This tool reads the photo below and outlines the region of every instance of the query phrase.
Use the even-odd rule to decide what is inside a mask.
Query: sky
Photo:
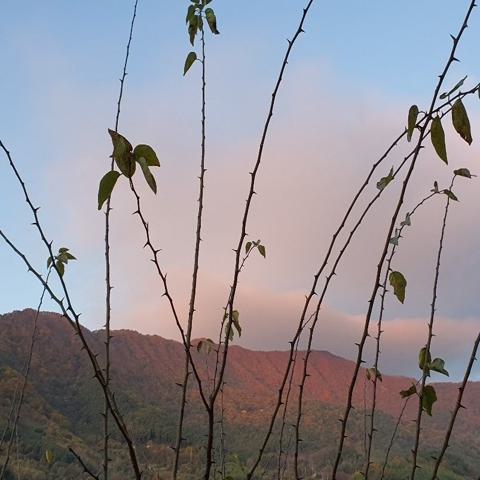
[[[247,232],[267,246],[267,258],[252,256],[241,278],[238,303],[244,334],[236,343],[254,349],[287,349],[307,292],[341,215],[372,164],[404,127],[409,106],[414,103],[426,109],[452,44],[449,34],[457,32],[468,3],[462,0],[385,1],[315,2],[290,60],[278,98]],[[108,169],[111,145],[106,128],[112,129],[133,1],[44,2],[3,0],[0,21],[0,53],[4,69],[0,81],[0,138],[7,145],[26,181],[48,235],[57,247],[68,246],[79,260],[69,265],[66,276],[75,305],[88,328],[101,328],[104,315],[103,215],[96,209],[97,182]],[[207,38],[207,162],[205,219],[201,258],[199,296],[194,336],[215,338],[233,269],[233,248],[238,240],[241,215],[270,97],[287,43],[296,29],[304,2],[282,0],[257,2],[253,5],[213,0],[221,35]],[[192,268],[200,147],[200,70],[196,64],[186,77],[182,76],[185,57],[190,50],[184,22],[188,2],[139,0],[119,130],[134,143],[148,143],[156,149],[162,166],[156,173],[159,191],[156,197],[139,182],[151,226],[178,307],[185,319]],[[433,354],[445,358],[453,378],[459,378],[480,324],[478,293],[480,263],[478,211],[478,180],[458,179],[456,193],[461,202],[453,204],[446,234]],[[443,200],[435,198],[413,219],[396,258],[396,267],[406,275],[408,283],[406,304],[387,299],[383,363],[386,373],[418,375],[417,352],[425,342]],[[113,328],[128,328],[172,338],[179,338],[143,244],[143,237],[126,184],[115,190],[112,223]],[[399,185],[395,181],[371,213],[343,260],[326,298],[314,346],[352,359],[361,329],[379,255]],[[476,133],[480,128],[478,98],[466,101],[475,142],[469,147],[446,127],[450,164],[446,167],[427,146],[423,153],[407,196],[405,212],[428,192],[434,180],[446,186],[454,168],[467,167],[480,174]],[[48,257],[31,225],[32,219],[5,159],[0,164],[0,225],[42,270]],[[0,245],[0,312],[37,306],[41,288],[7,247]],[[478,82],[479,13],[475,11],[446,84],[451,87],[466,74],[468,87]],[[409,151],[402,144],[378,171],[379,179]],[[57,310],[52,302],[46,302],[45,309]],[[375,181],[365,198],[375,192]]]

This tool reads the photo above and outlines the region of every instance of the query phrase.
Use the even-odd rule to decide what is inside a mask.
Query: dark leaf
[[[109,129],[108,131],[111,137],[114,149],[113,154],[114,159],[118,167],[123,174],[129,178],[134,174],[135,170],[135,163],[132,157],[132,146],[126,138],[114,131]]]
[[[461,169],[454,170],[454,174],[458,176],[466,177],[467,178],[472,178],[472,174],[470,173],[469,169],[465,168],[459,168]]]
[[[239,337],[241,337],[242,330],[241,326],[239,322],[239,312],[236,310],[235,309],[232,313],[232,322],[236,329],[238,333]]]
[[[153,175],[150,170],[146,160],[143,156],[138,161],[139,164],[142,170],[144,176],[147,183],[151,189],[156,195],[157,192],[157,187],[155,179]]]
[[[192,51],[187,55],[184,67],[184,71],[183,75],[187,75],[186,74],[190,68],[197,59],[197,57],[196,53]]]
[[[250,250],[252,246],[252,242],[250,240],[249,242],[247,242],[245,247],[245,251],[247,254]]]
[[[412,385],[409,389],[401,391],[400,394],[402,398],[406,398],[411,396],[417,393],[416,387],[413,383]]]
[[[101,209],[104,203],[110,196],[120,175],[118,171],[113,170],[106,173],[101,180],[99,185],[98,196],[98,210],[102,210]]]
[[[422,407],[426,412],[428,415],[432,416],[432,412],[433,404],[437,401],[437,397],[436,392],[433,386],[429,385],[428,385],[424,387],[422,394]]]
[[[259,244],[258,246],[258,250],[261,255],[265,258],[266,258],[266,250],[264,245]]]
[[[218,34],[220,33],[217,28],[217,24],[216,17],[214,12],[211,8],[207,8],[205,11],[205,15],[209,26],[212,33],[214,34]]]
[[[64,263],[63,263],[59,260],[57,260],[55,264],[57,270],[60,276],[63,277],[65,270]]]
[[[155,166],[160,167],[160,163],[156,154],[151,146],[143,144],[141,144],[136,146],[133,153],[136,161],[139,162],[140,158],[145,158],[146,162],[149,167]]]
[[[444,189],[443,192],[449,199],[454,201],[458,201],[458,199],[456,195],[450,190],[448,189]]]
[[[404,303],[405,297],[405,293],[407,282],[403,274],[397,271],[392,271],[389,276],[389,281],[394,290],[394,294],[401,303]]]
[[[444,162],[448,164],[445,140],[445,136],[441,121],[438,116],[432,120],[431,129],[431,140],[435,150],[438,155]]]
[[[415,128],[419,111],[417,105],[412,105],[409,110],[408,117],[407,137],[407,141],[410,142]]]
[[[425,373],[429,374],[429,365],[431,361],[431,355],[429,351],[427,357],[427,349],[428,348],[424,347],[420,350],[419,355],[419,366],[420,370],[424,370],[425,367]]]
[[[442,93],[440,96],[440,99],[444,99],[446,98],[453,93],[462,86],[467,77],[466,75],[465,77],[458,82],[450,91]]]
[[[455,129],[460,136],[470,145],[472,141],[470,122],[465,108],[462,101],[459,98],[454,104],[452,108],[452,122]]]
[[[429,366],[430,370],[440,373],[444,375],[449,376],[449,375],[448,371],[444,368],[445,366],[445,362],[443,359],[439,358],[435,358],[434,360],[430,362]]]
[[[186,18],[186,23],[189,23],[195,14],[196,10],[196,5],[193,4],[188,7]]]
[[[392,167],[388,175],[384,177],[383,177],[378,181],[376,185],[379,190],[383,190],[394,178],[394,171]]]

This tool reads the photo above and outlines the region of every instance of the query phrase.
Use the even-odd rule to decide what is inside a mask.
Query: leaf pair
[[[76,260],[76,257],[71,254],[68,248],[62,247],[55,256],[47,258],[47,268],[51,268],[54,261],[56,269],[61,277],[63,277],[65,270],[65,265],[71,260]]]
[[[423,389],[422,396],[422,408],[428,415],[432,416],[433,405],[437,400],[437,395],[434,387],[430,385],[426,385]],[[401,398],[407,398],[413,395],[419,395],[416,387],[414,383],[409,389],[400,391]]]
[[[471,146],[472,141],[471,128],[469,118],[464,105],[461,99],[457,99],[452,106],[452,122],[455,130],[460,136],[464,140]],[[445,139],[445,135],[440,117],[436,116],[432,121],[431,130],[431,140],[435,150],[439,157],[446,163],[448,162]]]
[[[257,248],[260,254],[265,258],[266,258],[266,249],[264,245],[263,244],[262,245],[260,240],[258,240],[253,242],[251,241],[247,242],[245,246],[245,253],[248,254],[255,248]]]
[[[419,353],[419,368],[426,373],[427,376],[430,376],[430,371],[434,371],[442,374],[446,376],[450,376],[448,372],[445,368],[445,361],[440,358],[435,358],[432,362],[431,354],[429,351],[427,355],[427,348],[423,347]]]
[[[242,333],[242,328],[239,321],[239,312],[235,309],[232,313],[232,319],[228,334],[229,341],[232,341],[234,337],[234,331],[232,327],[233,324],[233,328],[234,326],[240,338]],[[229,315],[225,313],[224,319],[227,319]]]
[[[108,131],[112,140],[113,146],[113,158],[120,172],[113,170],[106,173],[102,178],[99,185],[98,196],[98,210],[100,210],[105,202],[109,199],[117,182],[122,173],[126,178],[131,178],[135,172],[137,162],[140,167],[147,183],[153,192],[157,194],[157,187],[155,179],[149,167],[159,167],[160,165],[158,158],[153,148],[148,145],[142,144],[137,145],[134,149],[131,144],[125,137],[114,131],[109,129]]]

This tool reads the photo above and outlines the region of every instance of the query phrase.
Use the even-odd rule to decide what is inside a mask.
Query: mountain
[[[24,478],[32,480],[81,478],[81,470],[67,447],[73,447],[95,471],[101,464],[102,420],[100,413],[103,408],[102,395],[71,326],[57,313],[41,313],[39,320],[28,389],[7,478]],[[175,439],[177,411],[181,390],[176,384],[181,381],[184,358],[183,346],[175,341],[127,330],[114,331],[111,348],[113,389],[134,438],[148,480],[168,478],[173,458],[171,447]],[[231,479],[242,478],[242,469],[250,463],[260,446],[275,401],[279,384],[289,353],[280,351],[255,351],[232,346],[223,397],[225,446]],[[316,351],[311,354],[302,428],[301,461],[304,478],[327,478],[335,452],[341,414],[354,363],[324,351]],[[10,406],[23,371],[35,314],[32,309],[0,315],[0,435],[6,428]],[[441,479],[478,479],[480,469],[480,382],[469,384],[458,420],[445,459],[445,467]],[[398,392],[409,387],[414,379],[384,375],[379,385],[373,472],[372,480],[376,478],[403,403]],[[438,397],[431,418],[425,414],[418,480],[430,478],[433,457],[439,450],[459,386],[453,383],[435,384]],[[192,379],[186,418],[185,438],[180,479],[200,478],[206,424],[202,406]],[[354,409],[349,426],[341,478],[357,478],[364,456],[364,402],[369,401],[371,387],[362,371],[354,397]],[[415,400],[411,399],[401,422],[386,479],[407,479],[414,431]],[[112,480],[131,478],[126,452],[117,433],[112,432]],[[262,466],[263,478],[277,478],[278,425],[266,450]],[[291,409],[287,416],[285,450],[292,446],[292,429],[300,372],[300,361],[292,382]],[[194,353],[205,385],[213,372],[213,353]],[[85,330],[86,338],[102,362],[104,332]],[[54,464],[49,467],[44,460],[47,449],[54,453]],[[291,463],[288,459],[285,478],[289,478]]]

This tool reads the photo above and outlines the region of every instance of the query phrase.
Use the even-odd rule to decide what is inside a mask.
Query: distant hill
[[[81,470],[68,450],[69,445],[82,454],[94,470],[100,466],[102,396],[71,328],[59,314],[41,313],[27,398],[19,427],[18,449],[11,461],[9,477],[33,480],[81,478]],[[171,447],[175,438],[177,407],[181,392],[176,383],[180,383],[185,351],[180,343],[157,336],[145,335],[132,331],[114,331],[112,343],[112,376],[118,401],[135,438],[140,459],[146,466],[146,480],[168,478],[173,458]],[[231,349],[224,396],[226,447],[231,478],[241,479],[242,466],[249,463],[259,448],[287,359],[287,351],[256,352],[233,345]],[[305,478],[326,479],[336,446],[340,417],[353,367],[352,362],[323,351],[315,351],[310,358],[309,378],[307,384],[301,460]],[[0,434],[4,431],[11,402],[24,365],[35,311],[23,310],[0,316]],[[440,479],[479,479],[480,469],[480,382],[469,384],[464,403],[468,408],[461,411],[445,461],[445,468]],[[398,415],[403,404],[398,392],[410,386],[412,378],[385,376],[379,385],[378,420],[374,456],[374,474],[382,460]],[[436,384],[439,401],[435,404],[433,418],[426,418],[422,434],[421,469],[418,479],[428,479],[433,457],[437,452],[456,397],[458,385],[451,383]],[[185,445],[182,458],[181,479],[199,478],[205,430],[204,414],[193,381],[186,418]],[[364,434],[364,375],[363,371],[354,396],[355,409],[350,425],[342,470],[344,479],[356,478],[355,472],[362,467]],[[405,479],[407,475],[413,436],[414,400],[407,409],[393,451],[387,479]],[[113,433],[112,480],[131,478],[127,457],[117,434]],[[262,478],[277,478],[278,428],[266,452]],[[103,332],[84,331],[94,351],[103,353]],[[194,353],[206,382],[212,372],[208,355]],[[55,451],[55,462],[49,471],[44,460],[46,448]],[[291,427],[287,426],[286,447],[291,444]],[[291,395],[294,400],[298,388],[294,388]],[[284,478],[290,478],[288,464]],[[298,376],[293,381],[294,387],[300,382]],[[293,421],[293,408],[288,423]]]

